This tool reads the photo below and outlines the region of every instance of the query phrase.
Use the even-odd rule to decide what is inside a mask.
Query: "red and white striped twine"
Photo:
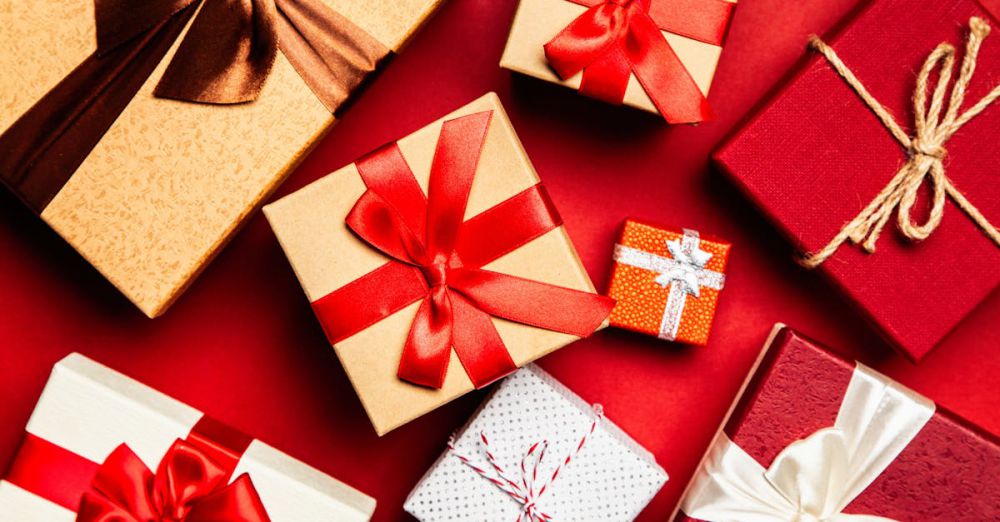
[[[539,485],[539,468],[550,443],[544,440],[532,444],[525,453],[520,462],[520,481],[512,480],[491,451],[488,438],[484,432],[480,432],[480,443],[488,463],[493,472],[472,462],[470,458],[456,451],[454,435],[449,439],[448,447],[452,454],[468,467],[519,503],[523,507],[516,522],[552,522],[552,517],[539,509],[538,501],[556,479],[560,473],[580,452],[603,418],[603,408],[598,404],[594,404],[595,417],[592,423],[572,452],[558,465],[548,479]]]

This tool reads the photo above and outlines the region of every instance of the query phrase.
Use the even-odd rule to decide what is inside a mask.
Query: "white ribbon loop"
[[[672,340],[676,338],[687,296],[700,297],[702,287],[720,290],[724,287],[725,278],[724,274],[707,269],[707,264],[713,256],[708,252],[700,248],[700,237],[697,231],[684,229],[682,239],[665,241],[671,257],[667,258],[648,252],[618,244],[615,246],[614,261],[629,266],[658,273],[655,282],[668,290],[668,297],[660,327],[659,337],[666,340]]]
[[[767,470],[723,433],[719,436],[702,468],[698,472],[682,505],[683,511],[692,518],[714,522],[895,522],[888,518],[871,515],[846,514],[842,511],[878,477],[916,436],[933,415],[935,408],[932,402],[858,363],[845,394],[834,426],[819,430],[804,439],[793,442],[779,453]]]

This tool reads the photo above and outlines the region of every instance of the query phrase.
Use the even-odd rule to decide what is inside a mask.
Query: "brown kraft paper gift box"
[[[366,189],[355,164],[351,164],[280,200],[263,208],[310,302],[314,302],[382,266],[387,258],[360,239],[344,224],[347,215]],[[405,341],[420,302],[415,302],[333,345],[378,434],[382,435],[474,389],[455,352],[451,352],[447,375],[440,390],[415,385],[397,378],[397,370]],[[538,183],[539,179],[495,95],[491,93],[396,142],[403,156],[425,193],[435,148],[444,121],[487,110],[493,112],[470,193],[466,220]],[[487,264],[485,269],[591,293],[596,292],[562,225]],[[522,366],[576,340],[575,336],[494,318],[493,322],[515,365]]]
[[[278,31],[278,50],[269,74],[255,100],[244,103],[220,105],[154,97],[153,92],[200,11],[178,28],[182,31],[91,151],[48,201],[32,202],[14,180],[17,173],[5,168],[0,177],[50,225],[149,317],[159,316],[179,295],[251,213],[272,192],[334,122],[333,108],[323,104],[288,60]],[[80,0],[1,0],[0,15],[0,136],[97,49],[95,2]],[[314,0],[363,31],[374,48],[380,49],[378,65],[402,47],[442,0]],[[145,16],[148,3],[132,9]],[[283,1],[278,4],[307,3],[302,0]],[[186,9],[204,9],[197,1]],[[305,63],[305,70],[316,70],[313,63]]]

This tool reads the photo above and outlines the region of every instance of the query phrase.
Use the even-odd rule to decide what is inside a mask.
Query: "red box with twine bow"
[[[792,330],[777,325],[756,368],[685,493],[677,520],[705,522],[815,520],[870,520],[911,522],[980,521],[1000,519],[1000,481],[995,480],[1000,464],[1000,440],[914,392],[862,364],[843,359]]]
[[[149,317],[161,315],[333,124],[334,116],[349,98],[406,43],[442,0],[22,0],[0,2],[0,165],[0,180]]]
[[[913,361],[921,359],[1000,283],[1000,184],[996,183],[1000,151],[995,142],[1000,128],[1000,81],[1000,36],[987,34],[1000,28],[996,12],[973,0],[922,1],[910,0],[877,0],[860,9],[837,33],[823,40],[814,39],[808,63],[714,155],[719,165],[762,208],[803,253],[815,254],[804,261],[826,275],[892,344]]]
[[[0,485],[0,513],[3,519],[21,522],[99,522],[111,520],[182,520],[190,522],[237,520],[248,522],[300,522],[310,520],[369,521],[375,507],[375,500],[314,469],[175,400],[80,355],[74,353],[57,363],[26,427],[25,437]]]
[[[525,364],[600,328],[610,314],[611,300],[597,295],[571,244],[553,204],[538,179],[495,94],[491,93],[413,134],[381,148],[305,188],[266,207],[265,212],[326,333],[341,360],[377,432],[381,435],[475,388],[483,387]]]
[[[727,242],[689,229],[674,230],[628,218],[623,226],[614,250],[614,262],[608,294],[616,303],[610,318],[610,325],[654,336],[666,340],[699,345],[707,344],[719,297],[725,283],[725,274],[731,245]]]
[[[707,98],[736,3],[728,0],[521,0],[501,62],[501,67],[576,89],[584,94],[612,104],[623,104],[661,115],[668,123],[695,123],[711,119],[712,113]]]

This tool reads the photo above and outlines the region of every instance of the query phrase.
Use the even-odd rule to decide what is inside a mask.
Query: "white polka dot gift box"
[[[668,477],[652,455],[606,417],[600,406],[591,406],[536,365],[528,365],[503,381],[470,421],[449,442],[448,448],[412,491],[404,506],[405,510],[423,522],[537,522],[630,521],[636,517],[663,486]]]

